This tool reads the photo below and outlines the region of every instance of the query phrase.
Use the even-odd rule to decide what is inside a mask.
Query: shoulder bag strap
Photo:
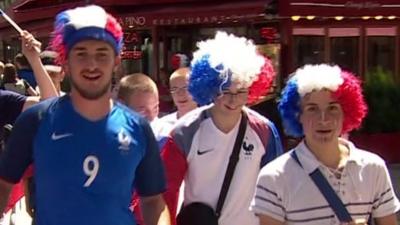
[[[329,204],[330,206],[333,210],[338,218],[341,222],[346,222],[348,223],[352,221],[352,218],[348,211],[341,200],[337,195],[335,191],[334,191],[329,183],[318,168],[311,173],[309,175],[322,194]],[[303,168],[303,167],[297,156],[297,155],[294,150],[290,153],[293,159]]]
[[[221,189],[215,213],[216,213],[217,217],[219,217],[230,185],[234,172],[237,163],[239,159],[239,155],[245,133],[245,132],[247,125],[247,116],[245,112],[242,112],[242,115],[240,123],[238,132],[233,149],[232,153],[230,157],[224,180]]]

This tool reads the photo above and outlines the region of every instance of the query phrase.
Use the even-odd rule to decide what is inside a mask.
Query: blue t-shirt
[[[21,95],[14,92],[6,91],[0,89],[0,141],[2,141],[3,135],[3,129],[4,125],[9,124],[13,124],[18,116],[19,116],[22,110],[26,100],[26,96]]]
[[[0,161],[0,178],[15,183],[21,179],[26,168],[33,162],[36,187],[35,199],[36,203],[35,216],[38,225],[85,225],[89,224],[104,225],[135,225],[133,216],[129,209],[131,194],[135,190],[142,196],[151,196],[165,192],[165,176],[156,141],[149,125],[146,120],[122,105],[116,103],[109,114],[103,119],[93,122],[84,118],[74,110],[69,95],[64,97],[48,100],[34,106],[22,114],[16,122],[5,152]]]
[[[33,71],[30,69],[21,69],[17,71],[18,77],[27,81],[31,87],[35,88],[37,85],[37,84]]]
[[[2,90],[0,88],[0,126],[2,127],[6,124],[13,124],[18,116],[21,112],[23,108],[23,106],[26,100],[26,96],[21,95],[14,92]]]

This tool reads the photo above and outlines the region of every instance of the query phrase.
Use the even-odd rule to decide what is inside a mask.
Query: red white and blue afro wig
[[[332,97],[338,101],[342,108],[344,117],[342,131],[343,134],[357,128],[361,125],[363,119],[366,115],[367,111],[367,107],[362,94],[361,82],[357,77],[350,73],[341,69],[337,66],[332,66],[324,64],[318,65],[307,65],[297,70],[288,81],[285,88],[282,92],[281,100],[278,106],[285,130],[288,135],[295,137],[300,137],[304,136],[302,126],[299,121],[299,117],[301,112],[301,99],[308,94],[314,91],[327,90],[332,91]]]
[[[122,49],[123,41],[123,33],[120,25],[113,16],[107,14],[103,8],[95,5],[89,5],[91,6],[79,7],[63,11],[56,16],[56,20],[54,26],[53,38],[51,42],[51,46],[53,50],[59,53],[58,62],[64,63],[71,48],[77,43],[83,40],[99,40],[104,41],[110,44],[118,55]]]
[[[189,91],[195,101],[200,105],[206,105],[212,103],[216,97],[220,95],[223,90],[229,88],[232,82],[237,83],[240,88],[249,88],[249,93],[248,104],[256,101],[261,95],[266,94],[269,89],[275,74],[271,61],[258,53],[255,45],[250,41],[242,37],[237,37],[231,34],[229,35],[224,32],[217,32],[215,38],[204,41],[198,43],[198,50],[194,52],[191,64],[191,73],[189,77]]]

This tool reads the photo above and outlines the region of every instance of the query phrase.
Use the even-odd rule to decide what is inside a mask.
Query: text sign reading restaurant
[[[258,15],[238,15],[232,14],[234,15],[213,15],[207,16],[209,15],[195,16],[185,16],[173,17],[175,16],[167,17],[168,16],[162,17],[140,16],[133,16],[119,17],[118,20],[123,27],[127,27],[131,28],[148,26],[179,25],[201,24],[216,23],[218,24],[226,22],[237,22],[246,19],[250,17],[255,17]]]

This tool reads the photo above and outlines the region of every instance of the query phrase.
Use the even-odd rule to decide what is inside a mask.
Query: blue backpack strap
[[[297,162],[299,166],[303,168],[302,164],[301,163],[298,158],[297,153],[296,155],[295,150],[291,151],[293,152],[290,152],[291,157]]]
[[[330,206],[333,210],[338,218],[341,222],[348,222],[346,223],[352,222],[352,218],[348,211],[341,200],[337,195],[335,191],[334,191],[329,183],[318,168],[311,173],[309,175],[322,194],[329,204]],[[303,168],[303,167],[297,156],[297,155],[294,150],[290,153],[290,154],[293,159]]]

